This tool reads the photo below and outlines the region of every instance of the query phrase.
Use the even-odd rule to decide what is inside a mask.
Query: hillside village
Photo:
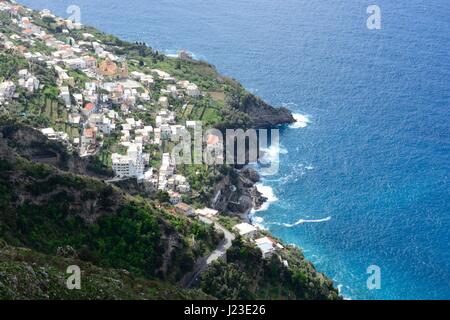
[[[2,24],[4,32],[0,33],[0,45],[2,49],[18,53],[28,62],[28,68],[19,69],[17,79],[2,79],[0,86],[0,107],[7,108],[19,99],[21,87],[31,94],[44,90],[46,86],[40,82],[30,66],[37,63],[43,64],[56,75],[57,99],[63,103],[65,130],[58,130],[55,126],[37,127],[48,139],[60,141],[70,150],[75,150],[82,157],[93,157],[102,152],[107,141],[109,150],[117,150],[106,155],[106,160],[116,175],[112,180],[135,179],[151,192],[167,192],[170,201],[178,212],[193,217],[198,216],[203,218],[203,222],[212,223],[217,217],[218,211],[207,207],[195,209],[182,201],[184,196],[190,197],[191,188],[188,178],[179,171],[166,147],[170,135],[197,127],[197,121],[189,119],[180,119],[179,113],[192,108],[194,103],[205,97],[198,85],[185,79],[178,79],[165,71],[153,67],[144,73],[140,68],[130,67],[127,58],[110,51],[93,33],[85,32],[81,24],[57,17],[48,10],[42,10],[37,15],[29,9],[16,4],[2,1],[0,7],[3,18],[10,19],[12,27]],[[275,250],[281,250],[282,246],[270,238],[264,236],[257,239],[258,229],[247,223],[242,223],[232,229],[260,247],[263,257],[270,257]],[[212,147],[220,141],[213,136],[207,139],[208,147]],[[59,31],[59,36],[42,26],[46,23]],[[179,59],[192,59],[183,50],[179,55]],[[153,116],[141,118],[135,115],[149,112]],[[151,160],[157,156],[161,160],[151,167]],[[176,112],[174,104],[181,106]]]
[[[159,175],[153,175],[153,168],[149,167],[149,154],[144,152],[145,146],[153,144],[159,146],[163,143],[162,136],[186,127],[175,122],[175,116],[168,102],[168,96],[184,101],[184,96],[198,98],[201,94],[196,85],[185,80],[178,81],[167,73],[157,69],[151,70],[152,74],[146,74],[136,71],[129,72],[126,60],[108,51],[89,33],[82,33],[83,40],[75,42],[72,38],[69,44],[57,39],[34,23],[32,18],[19,13],[27,9],[1,2],[0,10],[13,16],[12,21],[21,32],[8,37],[2,34],[3,45],[5,49],[20,51],[31,64],[35,60],[45,62],[48,67],[56,70],[59,96],[63,101],[68,114],[67,121],[79,128],[80,133],[79,137],[69,137],[67,133],[49,128],[40,129],[50,139],[57,139],[78,150],[81,157],[94,155],[101,149],[104,138],[115,132],[120,132],[119,144],[128,150],[124,154],[112,153],[112,168],[118,177],[134,178],[145,181],[156,188],[166,191],[170,190],[184,193],[189,191],[189,186],[184,177],[176,174],[172,164],[168,159],[168,153],[163,154],[161,167],[157,169]],[[16,87],[23,87],[30,92],[40,89],[39,80],[25,68],[19,71],[19,79],[16,83],[8,79],[0,84],[0,102],[6,106],[10,99],[14,99]],[[155,127],[133,117],[133,110],[144,110],[144,106],[139,102],[149,102],[154,88],[154,78],[161,79],[166,88],[161,88],[161,95],[155,105],[160,109],[155,120]],[[82,26],[69,20],[60,19],[44,9],[40,14],[40,19],[52,19],[61,26],[63,34],[73,29],[79,30]],[[33,44],[41,40],[51,51],[51,55],[40,52],[30,52],[17,42]],[[68,70],[75,70],[83,74],[86,79],[83,88],[75,88],[74,78],[70,76]],[[111,104],[120,105],[120,112],[112,110]]]

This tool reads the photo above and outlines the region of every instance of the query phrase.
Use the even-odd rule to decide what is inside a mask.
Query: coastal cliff
[[[14,272],[20,281],[30,278],[38,283],[43,277],[35,277],[28,263],[21,264],[11,258],[13,252],[31,252],[38,266],[52,273],[46,280],[52,284],[45,288],[35,285],[37,296],[16,285],[17,281],[1,282],[0,298],[38,297],[65,298],[70,297],[60,283],[63,264],[67,261],[59,256],[95,266],[93,273],[100,276],[109,270],[123,270],[137,279],[130,284],[145,286],[146,281],[156,279],[159,285],[169,288],[169,295],[153,295],[153,298],[190,297],[292,299],[339,299],[338,294],[330,280],[316,271],[299,250],[288,247],[267,258],[254,243],[238,238],[220,258],[230,259],[230,264],[215,261],[206,267],[199,287],[202,291],[177,290],[181,279],[221,247],[225,232],[232,233],[235,221],[226,214],[232,212],[247,220],[247,213],[265,200],[254,187],[259,178],[255,171],[227,166],[195,165],[173,165],[178,178],[189,182],[173,202],[174,186],[170,189],[165,175],[169,170],[160,163],[173,146],[162,136],[144,137],[144,128],[162,128],[161,117],[165,117],[165,130],[169,131],[201,121],[205,128],[268,128],[293,122],[292,114],[286,108],[275,108],[245,90],[237,81],[220,75],[215,68],[206,62],[164,56],[142,43],[130,43],[91,27],[66,28],[67,21],[45,12],[36,12],[15,4],[5,6],[3,0],[0,16],[1,47],[0,78],[4,79],[0,123],[0,267],[13,269],[27,268],[28,272]],[[161,178],[165,183],[157,184],[158,192],[154,198],[140,192],[138,184],[123,183],[111,184],[112,154],[124,156],[129,145],[138,143],[138,130],[140,145],[146,155],[145,165],[153,178]],[[193,217],[193,211],[209,205],[213,196],[214,204],[221,211],[211,225],[199,216]],[[236,282],[236,272],[224,280],[227,290],[223,291],[217,282],[210,282],[216,273],[227,276],[229,269],[245,275],[244,283]],[[137,293],[131,288],[124,286],[125,292],[118,290],[117,298],[135,298]],[[253,278],[245,266],[250,261],[258,267],[257,278]],[[20,75],[39,85],[29,88],[19,87],[24,83]],[[141,171],[126,177],[139,181],[145,175]],[[100,293],[93,289],[92,294],[72,298],[96,298]],[[118,282],[125,281],[120,272],[114,276]],[[233,296],[236,291],[251,293]],[[45,255],[55,263],[45,263]],[[97,69],[97,58],[103,67]],[[104,279],[95,285],[106,285]],[[50,132],[47,138],[42,132]]]
[[[276,108],[270,105],[260,98],[251,93],[248,92],[241,87],[238,87],[229,92],[228,99],[229,106],[233,109],[248,115],[250,121],[248,125],[253,128],[259,129],[260,128],[273,128],[279,125],[286,125],[295,122],[295,120],[290,110],[284,107],[280,107]]]
[[[173,210],[171,205],[134,197],[120,189],[94,178],[59,170],[54,163],[35,163],[19,155],[22,147],[12,146],[10,140],[0,137],[0,290],[0,299],[30,298],[35,299],[207,299],[211,298],[228,299],[340,299],[337,290],[333,288],[332,282],[314,268],[297,248],[287,246],[280,257],[287,262],[282,263],[278,255],[268,259],[263,258],[257,248],[238,238],[226,253],[229,263],[217,262],[211,265],[201,277],[199,288],[192,290],[180,288],[176,282],[194,268],[195,262],[218,245],[222,235],[211,226],[205,225]],[[67,264],[77,264],[83,268],[86,288],[83,292],[68,291],[64,286],[64,274]],[[237,183],[250,188],[257,176],[251,171],[244,170],[245,179],[231,173],[228,184],[236,178],[242,181]],[[25,141],[32,139],[35,131],[17,123],[14,127]],[[257,269],[257,275],[247,269],[250,261]],[[157,292],[147,290],[148,286],[157,288]],[[255,203],[248,203],[245,207],[250,209]],[[27,280],[27,288],[19,284]],[[45,144],[40,150],[46,152]],[[249,252],[242,256],[239,252]],[[29,154],[25,147],[24,154]],[[237,277],[244,277],[238,282]]]
[[[252,209],[258,209],[267,199],[256,189],[255,184],[261,179],[255,170],[249,168],[245,168],[241,170],[235,169],[231,171],[220,180],[214,187],[213,194],[214,196],[211,200],[211,205],[218,210],[232,216],[237,216],[244,221],[249,222],[249,214]]]
[[[252,94],[247,94],[244,98],[242,105],[245,113],[249,114],[252,121],[252,126],[255,128],[272,128],[279,125],[284,125],[296,122],[290,110],[284,107],[275,108],[264,102],[261,98],[257,97]]]

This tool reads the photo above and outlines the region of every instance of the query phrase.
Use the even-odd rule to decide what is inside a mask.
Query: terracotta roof
[[[93,103],[87,103],[84,108],[84,110],[88,111],[92,111],[94,108],[95,107]]]

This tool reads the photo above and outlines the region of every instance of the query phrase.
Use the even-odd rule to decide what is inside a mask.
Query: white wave
[[[278,200],[278,199],[275,195],[273,189],[269,186],[264,185],[261,183],[256,183],[255,186],[258,191],[267,199],[261,206],[259,209],[252,209],[252,212],[258,212],[267,210],[269,208],[270,204]]]
[[[311,122],[308,116],[296,113],[294,113],[293,116],[296,121],[297,122],[292,123],[289,127],[295,129],[308,127],[306,126]]]
[[[267,228],[263,225],[264,219],[262,217],[256,216],[252,214],[250,216],[250,223],[255,226],[262,230],[267,230]]]
[[[261,148],[260,152],[261,156],[258,161],[261,165],[266,166],[276,166],[280,161],[280,154],[287,154],[288,152],[289,151],[280,145],[273,145],[267,148]],[[266,170],[261,170],[260,173],[262,176],[267,175],[271,175],[274,173],[266,173]]]
[[[316,223],[325,222],[331,220],[331,216],[328,216],[328,217],[321,219],[312,220],[304,219],[300,219],[296,222],[292,224],[282,223],[282,225],[289,228],[292,227],[302,224],[307,223]]]
[[[280,145],[274,146],[276,145],[271,145],[270,147],[266,148],[261,148],[261,152],[264,154],[263,158],[268,158],[269,160],[277,157],[277,155],[282,154],[287,154],[288,152],[289,151],[282,146]]]
[[[254,216],[253,218],[252,216],[252,222],[256,224],[260,224],[264,222],[264,218],[258,216]]]

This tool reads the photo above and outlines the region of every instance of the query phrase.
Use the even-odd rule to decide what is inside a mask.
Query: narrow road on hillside
[[[226,253],[227,249],[231,247],[232,243],[236,236],[217,222],[205,217],[199,217],[200,221],[202,221],[208,224],[214,224],[215,230],[221,230],[224,234],[224,238],[218,245],[215,250],[208,255],[199,259],[194,267],[193,271],[185,275],[180,281],[180,285],[184,287],[189,288],[193,286],[199,279],[200,274],[205,271],[210,264],[220,258]]]

